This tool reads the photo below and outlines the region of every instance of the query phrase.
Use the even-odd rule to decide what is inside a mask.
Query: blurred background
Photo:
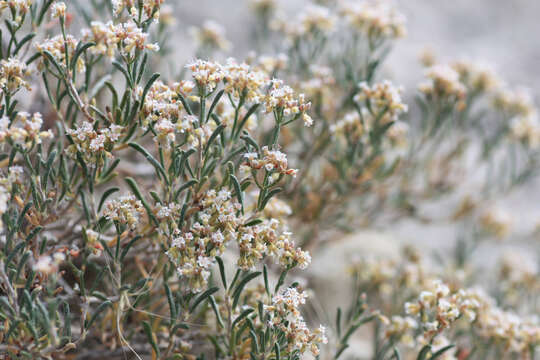
[[[426,50],[432,51],[438,60],[445,61],[461,58],[485,62],[493,66],[502,77],[511,84],[531,89],[536,101],[540,90],[540,73],[537,69],[540,59],[540,42],[536,39],[540,29],[538,18],[540,11],[540,1],[528,0],[451,0],[395,0],[396,7],[407,16],[407,36],[397,42],[385,65],[384,72],[394,83],[403,85],[408,96],[407,100],[414,108],[414,100],[411,95],[422,78],[423,69],[419,62],[419,55]],[[239,59],[248,55],[252,16],[246,0],[200,0],[196,1],[182,1],[175,4],[177,36],[182,43],[194,44],[187,28],[199,25],[206,20],[218,21],[225,29],[227,39],[233,44],[229,52]],[[393,224],[390,228],[376,229],[354,235],[343,244],[343,257],[351,253],[351,248],[362,250],[364,246],[375,244],[390,251],[394,251],[395,244],[413,243],[417,246],[436,249],[443,252],[450,248],[461,230],[451,223],[427,224],[408,219]],[[540,186],[540,181],[536,180],[511,193],[494,206],[501,208],[511,221],[513,238],[511,242],[502,242],[498,247],[490,247],[485,257],[478,260],[481,265],[489,266],[505,251],[529,252],[537,248],[537,241],[532,243],[524,238],[536,228],[540,220],[540,192],[535,190]],[[300,0],[283,0],[278,2],[282,13],[290,16],[302,8],[308,2]],[[456,207],[456,198],[430,204],[423,210],[431,215],[448,212],[447,206]],[[185,49],[176,49],[176,58],[188,61],[195,48]],[[475,183],[462,183],[460,196],[474,189]]]
[[[407,17],[407,37],[399,41],[386,66],[391,67],[396,81],[413,88],[421,76],[421,68],[417,61],[419,52],[428,47],[443,58],[464,56],[476,59],[480,58],[493,64],[510,81],[522,84],[535,90],[540,90],[539,74],[536,68],[540,60],[540,42],[536,39],[540,28],[538,17],[540,10],[540,1],[530,0],[395,0],[395,4]],[[175,10],[178,27],[185,29],[185,25],[198,25],[203,21],[209,19],[218,21],[226,28],[227,36],[233,45],[232,52],[237,56],[248,53],[249,27],[250,11],[246,0],[198,0],[198,1],[178,1]],[[285,12],[294,13],[308,2],[303,0],[279,0],[280,6]],[[189,34],[180,32],[177,36],[189,38]]]

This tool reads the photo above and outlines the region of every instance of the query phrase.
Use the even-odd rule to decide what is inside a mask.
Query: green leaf
[[[230,177],[232,184],[235,190],[235,194],[237,198],[239,203],[241,204],[241,208],[242,214],[244,213],[244,209],[243,194],[239,183],[235,175],[231,174]]]
[[[156,170],[158,174],[161,174],[164,180],[168,185],[168,179],[166,173],[163,167],[147,150],[136,143],[131,142],[127,144],[139,152],[153,165]]]
[[[204,151],[204,155],[205,157],[207,153],[215,139],[222,133],[226,125],[220,124],[214,131],[210,137],[205,147]]]
[[[120,159],[118,158],[113,161],[113,162],[108,168],[101,173],[100,178],[103,179],[107,178],[117,166],[120,162]]]
[[[106,300],[98,306],[90,319],[90,321],[85,325],[85,329],[89,329],[93,323],[97,318],[97,316],[110,306],[112,306],[112,302],[110,300]]]
[[[217,305],[213,296],[212,295],[209,297],[209,301],[214,312],[216,316],[217,321],[220,327],[223,328],[225,327],[222,319],[218,309]]]
[[[125,246],[120,257],[120,261],[123,261],[128,252],[135,242],[142,238],[142,236],[141,235],[137,235]]]
[[[276,342],[274,345],[274,350],[276,358],[276,360],[280,360],[280,348],[278,343]]]
[[[31,202],[27,202],[29,203],[26,203],[20,214],[18,218],[17,225],[17,230],[20,231],[22,230],[22,226],[24,219],[25,216],[28,211],[33,205],[33,203]]]
[[[284,269],[280,275],[280,276],[274,290],[274,293],[277,293],[279,289],[283,284],[286,276],[289,269],[287,268],[288,269]]]
[[[233,321],[232,325],[232,329],[233,328],[245,318],[255,310],[251,308],[245,310]]]
[[[247,121],[252,114],[255,113],[260,105],[261,104],[254,104],[247,112],[240,123],[236,132],[236,134],[239,134]]]
[[[15,48],[12,55],[13,56],[17,55],[17,54],[24,44],[28,42],[33,38],[35,37],[36,33],[32,32],[32,33],[27,34],[22,40],[18,42],[16,47]]]
[[[242,137],[241,135],[241,139],[245,141],[248,144],[255,148],[260,155],[260,148],[256,141],[246,132],[245,131]]]
[[[102,196],[98,206],[98,212],[102,210],[101,209],[104,203],[109,196],[115,192],[119,191],[120,190],[118,187],[114,187],[105,191]]]
[[[376,315],[374,314],[370,315],[363,318],[355,324],[350,327],[349,328],[342,339],[342,343],[347,343],[351,335],[359,328],[365,324],[375,319]]]
[[[430,360],[432,360],[436,359],[440,357],[446,352],[451,349],[455,347],[455,345],[453,344],[446,346],[434,353],[430,358]]]
[[[36,226],[28,235],[25,240],[26,242],[27,243],[33,239],[43,228],[42,226]]]
[[[141,109],[144,105],[144,102],[147,94],[153,84],[160,76],[160,74],[158,73],[154,73],[145,86],[141,99],[140,106]]]
[[[219,91],[214,98],[212,103],[209,109],[206,119],[207,122],[208,120],[212,114],[215,107],[219,101],[222,96],[224,92],[223,88],[222,90]]]
[[[44,17],[48,9],[52,4],[54,0],[48,0],[43,2],[42,7],[39,13],[37,21],[37,25],[39,26],[43,20]]]
[[[126,80],[129,87],[129,88],[133,88],[133,86],[131,78],[128,72],[123,68],[122,64],[121,64],[115,60],[113,60],[112,63],[112,65],[120,71],[124,76]]]
[[[216,260],[218,264],[221,278],[224,288],[225,289],[227,289],[227,284],[225,270],[224,264],[222,259],[218,256],[216,256]]]
[[[56,149],[54,149],[50,154],[48,160],[47,159],[46,169],[44,174],[43,179],[42,189],[46,190],[47,188],[48,179],[49,177],[52,165],[56,157],[57,153]]]
[[[109,81],[112,77],[110,74],[106,74],[98,80],[89,92],[88,97],[89,99],[93,99],[99,92],[102,88],[104,88]],[[105,115],[101,113],[100,117],[104,118],[107,122],[108,121],[110,120],[105,117]],[[96,107],[92,107],[92,109],[98,113],[101,112]]]
[[[348,344],[343,344],[339,349],[335,355],[334,358],[334,360],[337,360],[341,355],[349,346]]]
[[[160,353],[159,348],[156,343],[156,339],[152,331],[151,325],[146,321],[142,322],[144,330],[144,331],[157,357],[159,357]]]
[[[171,333],[175,333],[178,329],[182,329],[187,330],[189,329],[189,325],[188,325],[184,323],[178,323],[172,328]]]
[[[174,323],[177,316],[177,313],[176,304],[174,300],[173,295],[168,284],[165,283],[164,286],[169,306],[171,319],[171,323]]]
[[[196,298],[190,308],[190,312],[193,312],[199,304],[205,300],[211,295],[218,291],[220,289],[217,287],[212,287],[201,294]]]
[[[245,223],[243,226],[248,227],[257,225],[263,223],[263,220],[259,218],[257,218],[252,220],[251,220]]]
[[[338,307],[336,317],[336,326],[338,338],[341,338],[341,322],[342,312],[341,307]]]
[[[243,278],[240,281],[235,290],[233,294],[233,306],[232,304],[233,310],[237,305],[244,288],[247,284],[250,281],[261,275],[261,271],[257,271],[247,275]]]
[[[140,64],[137,77],[136,79],[136,83],[139,84],[141,80],[144,73],[145,68],[146,70],[146,66],[148,59],[148,53],[145,53],[142,61]],[[133,73],[136,74],[136,63],[133,70]]]
[[[263,274],[265,289],[268,296],[270,296],[270,289],[269,284],[268,273],[266,264],[264,264],[263,267]]]
[[[282,188],[278,187],[269,191],[266,195],[262,201],[259,209],[260,211],[263,210],[270,199],[277,194],[282,191]]]
[[[77,64],[78,58],[89,48],[96,45],[92,41],[81,46],[80,43],[77,46],[76,52],[75,53],[71,60],[70,69],[74,72]]]
[[[43,55],[45,55],[46,59],[52,63],[57,70],[60,75],[63,75],[63,71],[61,66],[58,63],[54,57],[49,51],[45,50],[43,50]]]
[[[63,303],[64,313],[64,325],[63,336],[68,340],[66,341],[71,341],[71,335],[72,337],[71,330],[71,317],[70,308],[68,303],[64,301]]]
[[[9,302],[5,296],[1,296],[0,299],[0,313],[1,313],[5,314],[4,310],[6,310],[7,309],[11,316],[15,316],[16,314],[15,310],[14,309]]]
[[[178,98],[179,98],[183,105],[186,111],[189,115],[193,115],[193,111],[191,109],[189,104],[185,98],[181,93],[177,93]]]
[[[427,344],[429,345],[425,345],[421,350],[418,355],[417,360],[425,360],[428,354],[431,350],[431,345]]]
[[[17,254],[19,251],[23,249],[26,244],[25,242],[21,242],[10,252],[5,261],[4,267],[6,272],[7,272],[8,267],[12,260]]]

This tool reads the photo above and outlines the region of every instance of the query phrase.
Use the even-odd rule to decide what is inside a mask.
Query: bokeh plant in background
[[[249,55],[236,54],[223,26],[210,18],[193,27],[175,21],[182,1],[144,0],[0,0],[0,345],[1,359],[311,359],[536,359],[540,354],[538,234],[525,235],[537,251],[525,260],[513,254],[491,263],[488,273],[477,268],[504,241],[512,241],[511,215],[494,204],[507,194],[532,184],[537,175],[540,157],[540,123],[531,92],[504,80],[485,62],[460,59],[440,60],[429,51],[419,58],[426,70],[416,89],[406,89],[390,80],[383,67],[388,54],[407,32],[406,19],[390,1],[321,1],[307,4],[297,13],[282,12],[275,0],[238,1],[234,6],[249,7],[251,16],[243,22],[252,36]],[[353,258],[333,258],[348,271],[337,282],[347,295],[335,304],[322,304],[325,288],[310,264],[350,233],[387,226],[401,219],[413,219],[421,224],[446,223],[459,230],[446,251],[433,251],[410,243],[396,255],[357,250]],[[175,43],[173,34],[181,28],[192,36],[191,45]],[[176,59],[175,52],[195,47],[187,64]],[[435,203],[444,210],[436,216],[423,208]],[[475,189],[462,185],[474,181]]]

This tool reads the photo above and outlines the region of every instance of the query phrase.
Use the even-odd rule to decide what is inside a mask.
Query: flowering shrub
[[[256,52],[241,60],[222,56],[233,47],[220,24],[209,20],[189,30],[197,46],[194,60],[176,67],[169,79],[159,73],[170,54],[168,39],[173,22],[172,9],[161,0],[116,0],[110,1],[0,0],[0,182],[0,357],[7,359],[144,359],[251,359],[356,358],[351,343],[356,335],[372,339],[371,359],[534,359],[540,344],[540,330],[537,316],[539,285],[537,267],[520,268],[521,262],[502,261],[494,289],[478,287],[482,280],[471,271],[473,254],[482,239],[508,237],[512,222],[492,205],[499,196],[534,178],[539,157],[540,123],[530,94],[508,86],[485,64],[467,61],[437,62],[430,53],[423,56],[426,80],[419,85],[414,106],[405,104],[409,98],[404,89],[381,77],[379,70],[393,43],[406,34],[405,19],[390,3],[347,1],[307,6],[293,18],[279,16],[274,0],[250,0]],[[313,311],[309,278],[311,257],[351,229],[383,225],[400,218],[440,221],[421,212],[422,203],[455,196],[464,200],[443,219],[464,228],[467,236],[457,238],[453,256],[435,266],[408,247],[399,259],[363,257],[350,266],[352,289],[349,309],[337,308],[335,322]],[[477,196],[462,194],[459,182],[472,178],[483,178]],[[473,169],[465,164],[473,156]]]

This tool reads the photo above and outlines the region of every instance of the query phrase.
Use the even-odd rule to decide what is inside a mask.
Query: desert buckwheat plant
[[[239,0],[233,4],[251,11],[244,25],[250,31],[249,53],[235,52],[235,42],[216,19],[205,19],[194,25],[180,23],[174,15],[184,11],[180,0],[0,0],[0,359],[181,359],[282,360],[316,359],[431,360],[533,359],[540,357],[540,254],[503,254],[484,271],[478,266],[500,242],[512,237],[512,213],[500,206],[499,198],[535,180],[540,162],[540,122],[532,93],[499,77],[490,64],[465,58],[441,60],[428,51],[419,58],[426,70],[416,89],[406,89],[388,78],[382,66],[390,50],[407,33],[405,16],[391,2],[363,0],[305,2],[297,13],[286,13],[275,0]],[[311,263],[348,233],[383,227],[402,218],[426,224],[448,223],[458,230],[453,242],[434,254],[411,244],[392,256],[360,251],[350,259],[332,259],[346,267],[349,278],[338,281],[348,295],[334,307],[323,306],[318,299],[328,290],[316,288]],[[172,43],[171,36],[179,31],[187,33],[190,45]],[[177,48],[194,50],[185,64],[178,58]],[[443,213],[433,214],[423,206],[443,202]],[[518,235],[529,242],[538,241],[538,232]]]

